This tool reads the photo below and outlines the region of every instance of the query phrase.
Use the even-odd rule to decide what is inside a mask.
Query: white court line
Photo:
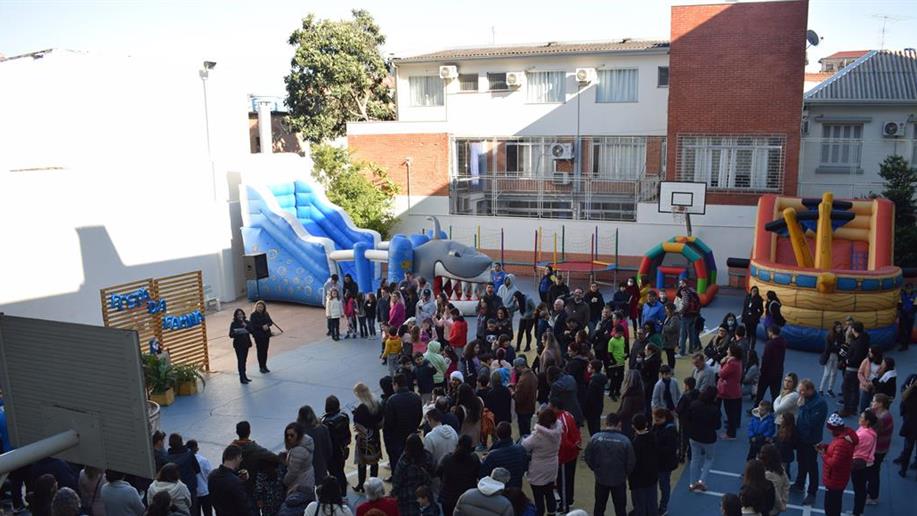
[[[716,470],[710,469],[709,473],[725,476],[737,478],[741,478],[743,475],[721,470]],[[849,490],[845,490],[844,493],[845,494],[853,496],[854,492]],[[819,486],[819,490],[826,491],[826,488],[823,486]]]
[[[818,509],[814,507],[810,506],[801,506],[793,504],[787,504],[787,509],[798,510],[802,511],[802,516],[809,516],[813,514],[825,514],[824,510]],[[713,491],[695,491],[695,493],[714,496],[721,498],[726,494],[722,493]]]

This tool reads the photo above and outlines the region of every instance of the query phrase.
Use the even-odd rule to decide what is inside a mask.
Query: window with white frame
[[[548,71],[544,72],[526,72],[527,103],[559,103],[564,101],[565,93],[565,73],[561,71]]]
[[[533,144],[528,142],[507,142],[505,145],[505,167],[506,175],[510,176],[525,177],[534,177]]]
[[[646,139],[642,137],[615,137],[613,138],[603,138],[593,142],[592,147],[592,169],[593,177],[597,179],[626,180],[636,180],[644,177],[646,166]]]
[[[638,69],[611,69],[609,70],[599,70],[597,74],[598,78],[596,89],[596,103],[602,103],[633,102],[638,102]]]
[[[411,76],[409,79],[410,96],[411,106],[418,107],[443,106],[444,102],[444,87],[443,80],[438,76]]]
[[[822,139],[820,150],[819,167],[830,168],[834,167],[856,169],[860,169],[862,150],[862,124],[822,124]]]
[[[734,191],[764,191],[779,190],[782,186],[786,140],[785,135],[680,135],[678,141],[678,155],[677,170],[678,180],[704,182],[712,189]]]
[[[462,92],[474,92],[478,91],[478,74],[459,74],[459,90]]]

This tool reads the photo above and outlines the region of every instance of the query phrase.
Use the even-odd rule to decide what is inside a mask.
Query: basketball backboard
[[[73,430],[80,436],[77,445],[54,456],[73,462],[150,478],[155,475],[148,419],[148,408],[140,359],[139,343],[136,331],[9,316],[0,314],[0,377],[11,442],[18,448]]]
[[[706,208],[706,182],[691,182],[663,181],[659,183],[658,202],[658,212],[663,213],[675,213],[704,215]]]

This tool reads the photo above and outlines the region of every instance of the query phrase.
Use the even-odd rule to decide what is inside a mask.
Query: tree
[[[329,200],[346,211],[358,227],[378,231],[384,239],[388,237],[388,233],[397,220],[391,213],[394,196],[398,193],[398,187],[389,177],[387,171],[374,163],[358,160],[354,160],[349,150],[326,144],[312,144],[313,176],[325,189]]]
[[[904,158],[898,155],[889,155],[880,165],[879,175],[885,180],[885,189],[882,195],[896,205],[894,227],[896,264],[902,267],[917,267],[917,202],[915,202],[915,193],[917,193],[917,168],[909,167]]]
[[[288,42],[296,48],[289,75],[285,77],[290,120],[297,131],[301,132],[306,140],[317,143],[345,135],[347,121],[390,120],[394,118],[394,104],[388,87],[383,82],[388,75],[388,68],[379,48],[386,40],[370,14],[362,10],[352,10],[353,20],[318,20],[311,14],[302,20],[302,26],[291,34]]]

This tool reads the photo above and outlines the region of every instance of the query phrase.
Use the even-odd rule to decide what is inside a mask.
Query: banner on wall
[[[167,277],[142,280],[106,288],[100,290],[102,315],[105,326],[138,331],[142,352],[147,353],[162,348],[168,352],[173,363],[178,364],[188,363],[200,365],[209,372],[209,358],[206,329],[203,281],[201,270]]]

